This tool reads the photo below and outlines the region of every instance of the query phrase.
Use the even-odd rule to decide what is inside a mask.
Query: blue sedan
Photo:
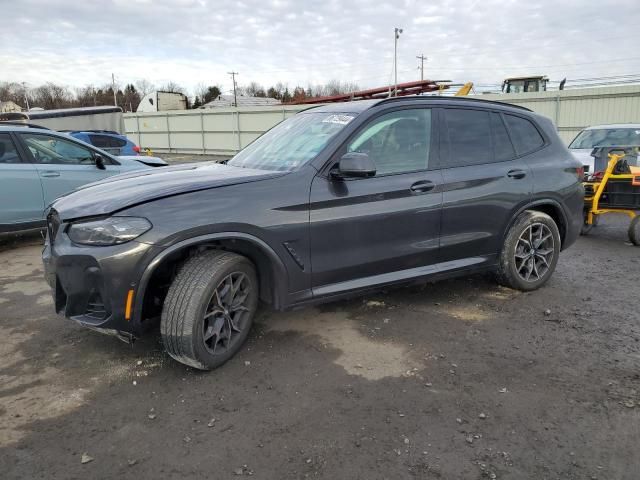
[[[141,148],[131,141],[126,136],[113,131],[103,130],[86,130],[82,131],[68,131],[67,133],[75,138],[99,148],[113,155],[120,156],[124,155],[129,156],[135,156],[141,154]]]
[[[0,233],[38,228],[44,225],[44,212],[47,206],[57,198],[83,185],[101,180],[116,174],[168,165],[164,161],[155,157],[143,156],[114,156],[102,150],[71,137],[67,134],[25,125],[0,125]]]

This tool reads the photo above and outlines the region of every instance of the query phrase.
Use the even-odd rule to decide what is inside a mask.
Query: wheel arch
[[[564,248],[565,240],[568,230],[568,218],[561,204],[557,201],[553,199],[537,199],[522,206],[514,212],[505,228],[504,229],[502,235],[503,240],[505,239],[510,229],[520,214],[527,210],[539,211],[548,215],[552,218],[558,227],[560,233],[561,243],[561,248]]]
[[[155,287],[154,281],[172,269],[178,266],[187,258],[195,252],[208,249],[217,249],[229,251],[245,256],[254,264],[259,281],[260,299],[277,309],[282,308],[285,301],[288,276],[285,265],[273,249],[262,240],[252,235],[240,232],[220,232],[220,233],[204,235],[184,240],[173,245],[164,250],[158,255],[145,267],[136,290],[134,309],[134,318],[141,323],[144,318],[143,314],[148,307]]]

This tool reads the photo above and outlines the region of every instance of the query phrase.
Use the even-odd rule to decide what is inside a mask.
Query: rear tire
[[[640,246],[640,215],[636,215],[631,221],[629,226],[628,233],[628,237],[632,244],[636,246]]]
[[[248,259],[234,253],[223,251],[207,251],[191,258],[183,265],[170,287],[164,303],[161,319],[161,335],[166,350],[171,357],[184,364],[203,370],[211,370],[221,365],[231,358],[242,346],[248,335],[258,303],[258,282],[254,266]]]
[[[561,242],[559,231],[557,225],[549,215],[541,212],[528,210],[522,213],[511,227],[506,236],[500,257],[497,275],[498,280],[501,284],[514,289],[525,291],[535,290],[545,284],[554,272],[560,252]]]

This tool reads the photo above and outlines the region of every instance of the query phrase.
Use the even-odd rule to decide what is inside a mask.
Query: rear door
[[[440,243],[440,261],[449,263],[442,268],[458,268],[495,261],[496,256],[502,248],[502,232],[515,210],[529,201],[532,196],[533,183],[531,171],[524,158],[518,156],[507,130],[502,113],[480,109],[466,108],[444,108],[440,110],[441,119],[440,153],[444,186],[442,218],[442,231]]]
[[[84,145],[56,136],[43,133],[27,133],[19,132],[18,135],[31,158],[41,179],[44,196],[45,206],[49,204],[59,197],[83,185],[103,179],[120,172],[119,165],[113,165],[108,158],[104,158],[106,164],[104,169],[99,169],[96,164],[94,151]]]
[[[0,133],[0,230],[11,231],[20,223],[36,222],[42,220],[44,207],[43,193],[38,173],[34,165],[26,160],[25,156],[21,154],[15,142],[10,133]]]
[[[442,182],[439,170],[434,169],[433,152],[435,142],[432,110],[428,108],[411,108],[382,113],[365,123],[333,157],[331,164],[335,165],[343,154],[349,152],[366,152],[376,165],[376,175],[368,178],[334,178],[325,172],[320,174],[313,180],[310,197],[310,231],[314,295],[327,295],[400,279],[410,275],[418,276],[435,271],[437,257],[442,195],[440,188]]]

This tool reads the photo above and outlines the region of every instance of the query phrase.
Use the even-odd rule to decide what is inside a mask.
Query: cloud
[[[191,89],[198,83],[221,84],[226,91],[232,88],[226,71],[238,71],[240,85],[255,81],[268,85],[280,81],[293,86],[322,83],[334,78],[370,87],[388,84],[391,78],[394,27],[404,28],[398,47],[398,73],[400,82],[419,79],[415,55],[426,54],[425,77],[473,82],[483,85],[499,85],[504,77],[525,74],[548,74],[552,79],[579,78],[639,72],[640,64],[635,47],[640,39],[640,4],[635,0],[621,0],[596,3],[580,1],[556,2],[545,0],[533,3],[488,0],[467,4],[451,0],[418,1],[316,0],[244,0],[240,3],[203,0],[82,0],[0,0],[0,9],[5,19],[0,34],[0,81],[26,81],[34,86],[50,80],[72,86],[109,83],[112,71],[121,84],[145,78],[158,85],[172,80]],[[627,62],[608,62],[613,58],[636,58]]]
[[[440,15],[435,15],[433,16],[425,16],[417,17],[413,19],[413,24],[416,25],[425,25],[437,23],[443,21],[444,17]]]

